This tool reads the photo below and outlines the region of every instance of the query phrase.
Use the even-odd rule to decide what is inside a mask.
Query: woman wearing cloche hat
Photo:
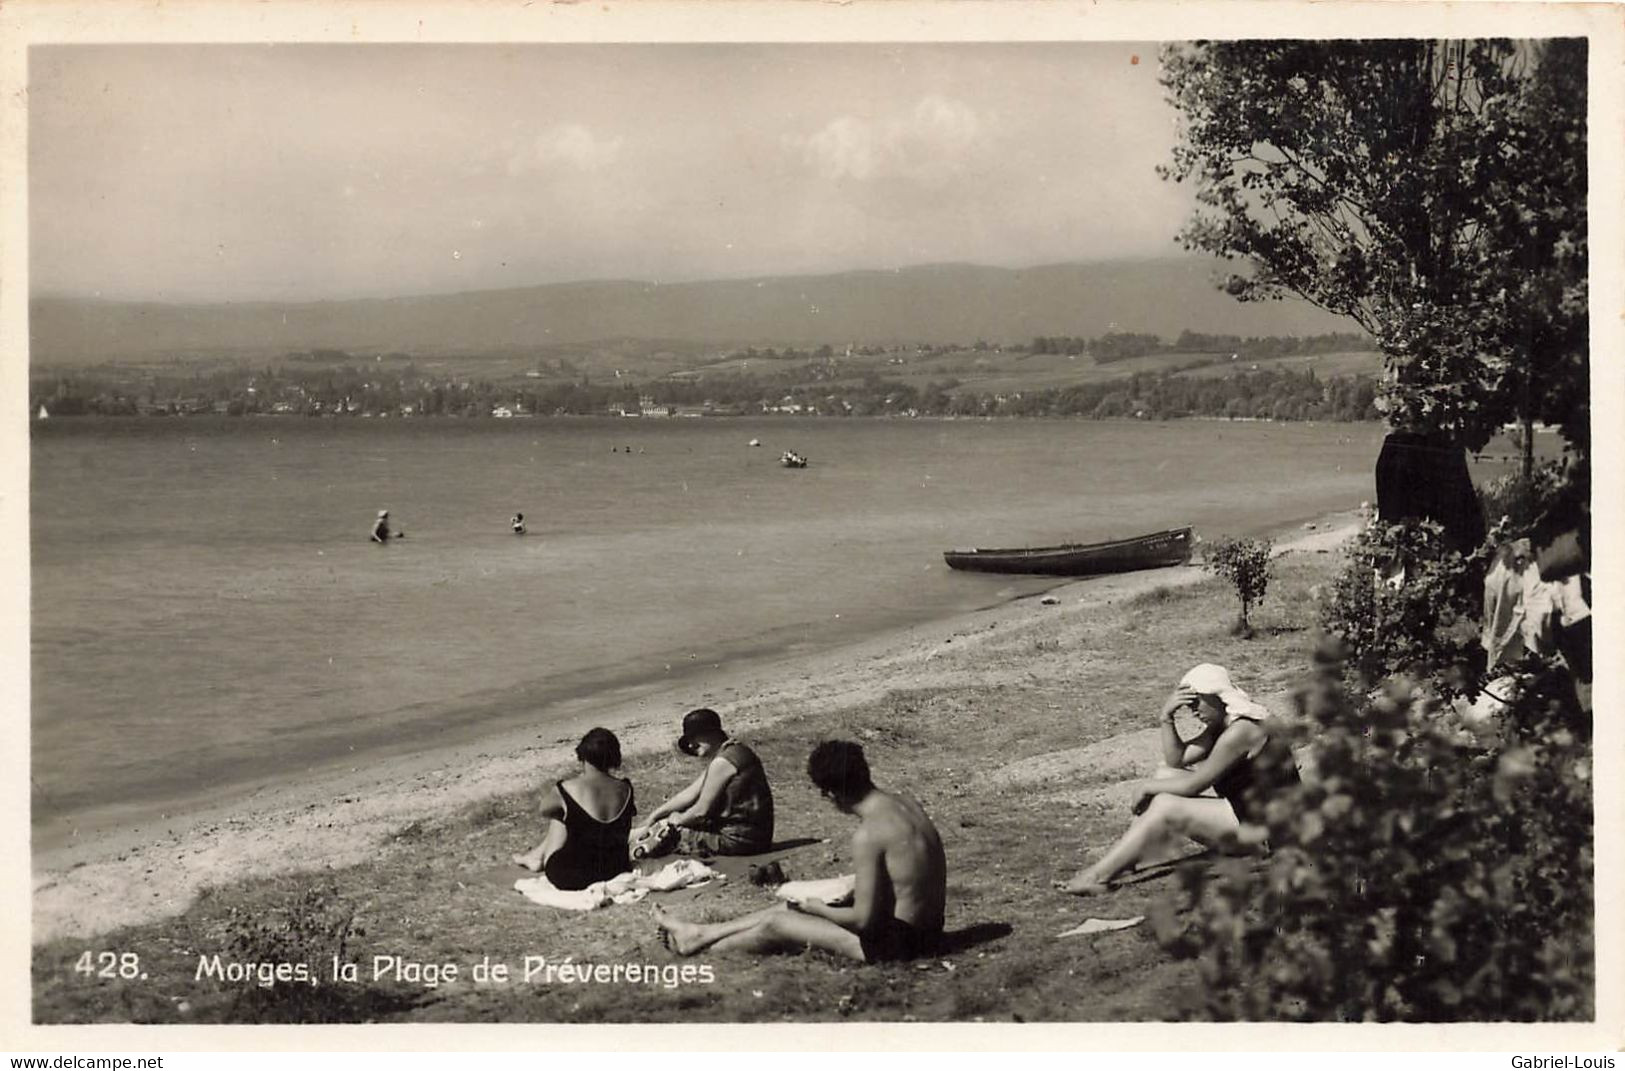
[[[774,806],[765,769],[756,752],[724,731],[719,713],[709,708],[696,708],[684,716],[677,750],[705,761],[705,770],[689,785],[656,808],[649,816],[648,825],[633,831],[634,857],[656,856],[672,849],[695,855],[748,855],[768,851],[773,844]]]

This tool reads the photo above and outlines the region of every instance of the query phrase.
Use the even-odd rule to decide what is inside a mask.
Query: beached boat
[[[947,564],[954,569],[998,573],[1078,576],[1125,572],[1183,564],[1189,561],[1195,541],[1192,528],[1184,527],[1124,539],[1088,544],[1069,544],[1047,547],[952,550],[943,553]]]

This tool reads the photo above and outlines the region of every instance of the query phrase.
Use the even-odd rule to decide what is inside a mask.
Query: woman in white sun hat
[[[1202,663],[1186,673],[1160,710],[1161,747],[1168,774],[1141,783],[1133,811],[1136,816],[1127,830],[1104,856],[1061,886],[1064,891],[1083,896],[1104,892],[1115,877],[1145,861],[1165,858],[1176,835],[1221,849],[1257,849],[1265,843],[1264,811],[1269,799],[1297,784],[1298,776],[1289,747],[1265,728],[1269,712],[1234,684],[1224,667]],[[1184,707],[1203,721],[1203,730],[1188,741],[1180,736],[1175,723],[1175,714]],[[1218,798],[1200,795],[1211,788]]]

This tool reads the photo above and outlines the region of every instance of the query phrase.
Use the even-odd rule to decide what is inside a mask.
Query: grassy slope
[[[1311,369],[1322,378],[1360,374],[1379,378],[1383,371],[1382,355],[1375,352],[1340,352],[1327,354],[1297,355],[1266,359],[1227,361],[1177,373],[1184,376],[1203,377],[1225,376],[1243,370],[1303,372]]]
[[[1127,815],[1108,785],[1147,760],[1145,735],[1158,701],[1183,667],[1204,659],[1223,663],[1258,696],[1288,688],[1304,664],[1312,602],[1308,589],[1328,576],[1335,556],[1296,553],[1281,559],[1251,641],[1227,636],[1235,598],[1215,580],[1150,592],[1095,612],[1074,607],[1038,605],[1000,629],[974,624],[924,658],[923,687],[817,715],[793,715],[752,736],[774,778],[781,838],[829,838],[786,855],[791,877],[824,877],[848,870],[850,821],[823,802],[802,774],[809,745],[828,736],[862,740],[881,784],[917,794],[943,831],[950,862],[949,932],[960,934],[958,950],[923,965],[857,966],[820,954],[760,961],[699,957],[716,969],[716,984],[676,987],[457,984],[435,990],[349,986],[300,991],[314,1006],[279,1005],[278,989],[258,1004],[233,1003],[244,988],[193,980],[198,953],[225,952],[230,910],[253,916],[327,880],[357,909],[363,933],[352,937],[348,957],[365,965],[375,953],[466,965],[488,955],[517,969],[527,953],[597,963],[669,963],[643,903],[576,915],[534,906],[510,890],[517,873],[505,860],[535,837],[534,793],[491,800],[441,824],[408,826],[371,863],[328,874],[256,880],[210,892],[178,918],[85,940],[60,940],[34,950],[34,1008],[36,1021],[229,1021],[290,1015],[415,1021],[918,1020],[1156,1020],[1173,1018],[1197,996],[1195,969],[1160,952],[1147,928],[1057,941],[1055,935],[1085,918],[1141,915],[1155,898],[1174,895],[1171,881],[1150,881],[1086,903],[1052,892],[1050,880],[1068,874],[1122,830]],[[687,917],[721,919],[772,903],[766,891],[736,881],[657,897]],[[642,755],[627,761],[644,810],[693,774],[692,765],[674,754]],[[71,968],[86,948],[138,951],[148,981],[90,981]],[[1076,748],[1100,743],[1106,764],[1076,761]],[[539,786],[567,771],[538,771]]]
[[[906,355],[902,364],[893,364],[888,355],[841,357],[835,361],[841,383],[858,383],[869,372],[919,388],[953,379],[960,382],[954,393],[969,391],[988,393],[1041,390],[1127,379],[1134,374],[1166,372],[1217,355],[1206,353],[1162,353],[1099,365],[1088,355],[1032,354],[1018,351],[994,352],[963,351],[930,356]],[[1256,365],[1259,370],[1314,370],[1321,375],[1381,374],[1380,354],[1360,352],[1297,356],[1219,363],[1175,374],[1207,377],[1229,375]],[[812,383],[811,368],[828,363],[816,360],[757,360],[732,359],[717,361],[702,368],[705,375],[748,371],[760,375],[793,372]]]

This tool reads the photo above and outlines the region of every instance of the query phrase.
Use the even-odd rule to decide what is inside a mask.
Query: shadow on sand
[[[982,922],[954,930],[945,931],[942,937],[941,950],[944,955],[953,955],[968,951],[976,947],[1008,936],[1013,932],[1013,928],[1009,923],[999,922]]]

